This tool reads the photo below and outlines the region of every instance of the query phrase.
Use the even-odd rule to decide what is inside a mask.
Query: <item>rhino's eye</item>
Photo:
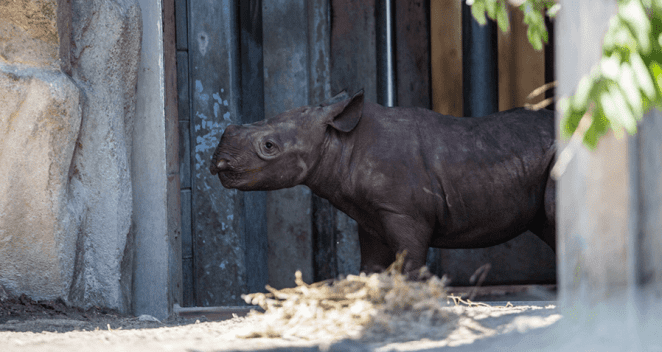
[[[270,150],[273,146],[273,143],[269,142],[266,142],[265,145],[266,148]]]

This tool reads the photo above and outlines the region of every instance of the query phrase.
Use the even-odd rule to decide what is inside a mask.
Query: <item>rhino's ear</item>
[[[333,128],[342,132],[349,132],[355,128],[361,118],[363,110],[364,96],[363,90],[361,90],[350,98],[327,107],[330,111],[327,117],[327,124],[333,127]]]
[[[343,101],[349,98],[349,96],[345,90],[343,90],[331,98],[330,98],[320,104],[320,107],[324,107],[332,105],[341,101]]]

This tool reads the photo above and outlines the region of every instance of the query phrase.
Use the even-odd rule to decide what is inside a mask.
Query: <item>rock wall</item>
[[[62,298],[73,304],[84,307],[95,305],[129,311],[131,307],[132,246],[131,241],[132,190],[130,176],[132,133],[136,102],[135,94],[142,30],[140,9],[136,0],[17,0],[0,2],[0,282],[10,294],[26,294],[37,299]]]
[[[82,220],[78,232],[74,280],[68,297],[72,303],[84,306],[91,304],[116,308],[126,311],[130,309],[132,258],[131,245],[127,246],[130,236],[132,210],[131,161],[131,150],[136,101],[136,89],[142,30],[140,9],[136,1],[122,0],[72,0],[72,45],[71,54],[73,79],[83,92],[82,110],[83,116],[76,152],[72,163],[71,184],[83,204]]]
[[[26,293],[35,298],[67,297],[72,276],[79,213],[69,185],[69,173],[81,122],[81,93],[69,76],[62,71],[60,44],[68,41],[69,32],[58,32],[58,16],[66,17],[70,10],[64,2],[20,0],[0,3],[0,282],[10,294]]]

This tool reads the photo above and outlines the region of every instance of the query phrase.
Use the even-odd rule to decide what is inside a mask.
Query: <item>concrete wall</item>
[[[75,249],[82,210],[75,200],[70,184],[70,170],[81,125],[83,94],[65,70],[71,71],[68,56],[68,49],[71,32],[60,28],[59,22],[72,18],[70,3],[45,0],[39,7],[36,2],[26,0],[0,3],[0,95],[0,283],[10,295],[25,293],[38,299],[43,298],[68,297],[74,275]],[[62,45],[68,48],[60,50]]]
[[[125,311],[130,310],[130,285],[132,280],[130,238],[132,191],[130,182],[131,136],[135,107],[135,86],[142,31],[139,8],[135,2],[93,1],[24,1],[2,3],[2,64],[5,80],[3,98],[8,100],[2,109],[4,129],[2,170],[6,170],[2,181],[0,229],[3,259],[0,281],[12,295],[25,293],[36,298],[61,298],[80,306],[101,305]]]
[[[133,293],[134,301],[133,313],[138,314],[150,314],[160,319],[167,317],[171,311],[173,304],[181,302],[181,252],[179,198],[179,169],[176,134],[168,131],[177,131],[177,122],[175,113],[166,109],[168,90],[175,88],[167,85],[165,73],[164,26],[163,9],[164,3],[160,1],[139,0],[142,9],[143,37],[137,88],[137,110],[133,138],[134,144],[132,164],[132,179],[134,194],[133,231],[135,238],[135,253]]]
[[[555,345],[556,350],[584,350],[588,348],[599,350],[653,350],[659,347],[659,335],[662,287],[662,246],[660,232],[662,217],[662,185],[659,175],[662,157],[661,127],[662,113],[654,110],[643,118],[637,135],[618,139],[610,132],[600,140],[595,151],[580,147],[557,184],[558,266],[559,304],[564,315],[559,328],[549,336],[558,338]],[[610,18],[616,12],[616,1],[597,0],[583,1],[563,0],[556,28],[559,95],[564,96],[572,94],[581,76],[589,73],[601,56],[601,42]]]
[[[179,188],[176,138],[167,137],[176,133],[175,99],[166,102],[168,88],[164,68],[164,21],[161,1],[73,0],[21,0],[0,3],[0,284],[12,295],[26,294],[36,299],[61,298],[71,304],[83,307],[103,306],[126,312],[148,313],[164,319],[180,297],[179,210]]]

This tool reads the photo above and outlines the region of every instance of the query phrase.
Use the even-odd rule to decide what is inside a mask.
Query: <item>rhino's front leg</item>
[[[390,212],[384,212],[379,216],[383,227],[383,233],[373,234],[359,226],[359,235],[361,251],[361,271],[369,273],[380,272],[384,270],[395,261],[396,253],[407,251],[403,271],[413,279],[418,279],[418,270],[425,265],[430,238],[432,231],[422,219],[415,219],[409,216]]]
[[[406,251],[405,261],[403,269],[403,272],[408,274],[412,279],[418,279],[418,270],[426,264],[427,254],[432,233],[432,228],[428,226],[425,220],[407,215],[389,212],[385,212],[380,215],[384,229],[384,237],[396,254]]]

